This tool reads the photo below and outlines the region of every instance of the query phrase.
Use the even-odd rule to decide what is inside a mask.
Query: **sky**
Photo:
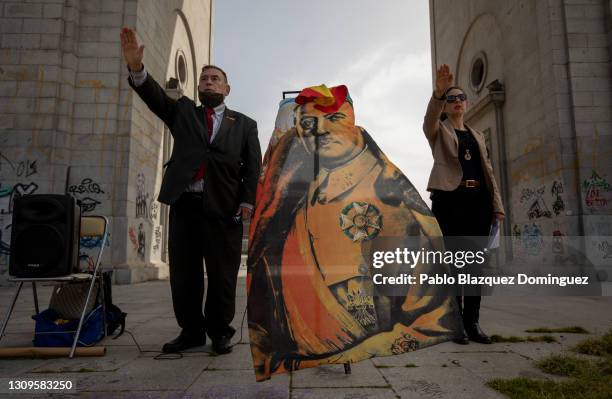
[[[428,1],[387,0],[383,1],[365,0],[306,1],[284,0],[213,0],[214,4],[212,63],[221,66],[228,74],[231,92],[225,104],[257,120],[262,152],[267,148],[283,91],[298,90],[323,83],[330,87],[342,84],[346,85],[353,100],[357,125],[366,129],[392,162],[402,170],[429,204],[426,186],[433,159],[422,129],[423,116],[432,91],[431,56]]]

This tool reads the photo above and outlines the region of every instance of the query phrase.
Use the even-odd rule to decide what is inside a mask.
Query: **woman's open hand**
[[[452,86],[454,78],[452,72],[451,74],[450,69],[447,64],[443,64],[437,71],[436,76],[436,83],[435,96],[440,99],[444,94],[448,88]]]

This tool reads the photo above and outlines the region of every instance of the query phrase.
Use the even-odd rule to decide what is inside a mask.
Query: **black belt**
[[[461,186],[468,188],[479,188],[481,184],[480,183],[478,180],[464,180],[460,182],[460,186]]]

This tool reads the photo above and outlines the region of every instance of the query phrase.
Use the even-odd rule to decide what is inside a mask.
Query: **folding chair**
[[[66,276],[42,278],[9,278],[9,281],[18,283],[11,303],[3,321],[0,331],[0,341],[4,335],[9,320],[18,298],[19,294],[24,283],[28,282],[32,282],[35,309],[37,316],[39,312],[38,300],[36,286],[36,282],[58,282],[63,283],[83,281],[90,281],[88,292],[83,307],[70,353],[68,358],[73,358],[80,335],[88,306],[97,279],[100,285],[98,292],[102,293],[101,300],[103,308],[103,318],[104,336],[106,336],[107,327],[106,324],[106,313],[104,297],[104,290],[102,272],[100,265],[107,238],[108,220],[105,216],[86,216],[81,218],[80,237],[96,237],[101,239],[101,243],[97,258],[92,273],[74,273]],[[75,332],[73,331],[67,331],[66,333]]]

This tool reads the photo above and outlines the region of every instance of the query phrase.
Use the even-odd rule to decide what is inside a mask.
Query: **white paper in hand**
[[[488,250],[499,248],[500,244],[499,222],[496,218],[491,225],[488,242],[487,247]]]

